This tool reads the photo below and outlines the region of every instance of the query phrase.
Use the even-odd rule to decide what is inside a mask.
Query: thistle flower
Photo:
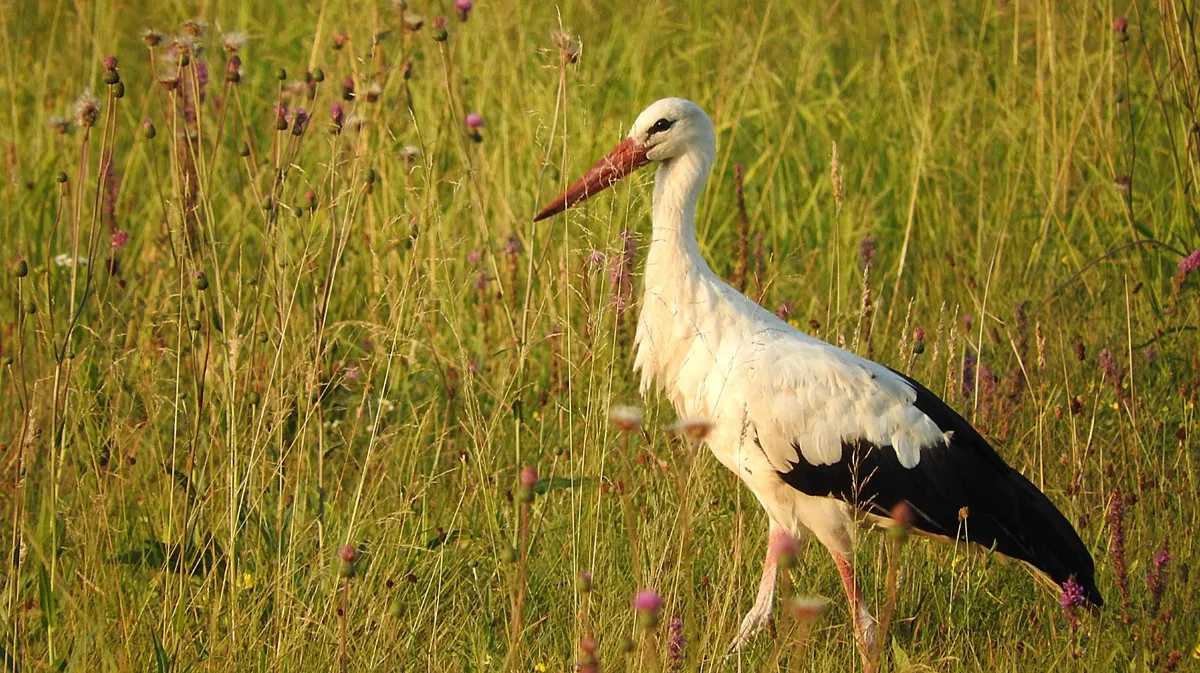
[[[468,21],[470,14],[473,9],[473,2],[470,0],[455,0],[454,7],[460,21],[464,22]]]
[[[476,131],[484,127],[484,121],[481,115],[476,112],[471,112],[466,115],[465,123],[466,128],[470,131]]]
[[[160,45],[166,36],[162,33],[153,29],[145,29],[142,33],[142,37],[143,41],[147,46],[152,48]]]
[[[232,54],[226,63],[225,77],[227,82],[234,83],[239,83],[241,80],[241,58],[236,54]]]
[[[1128,39],[1128,32],[1127,34],[1128,23],[1125,17],[1121,16],[1116,18],[1113,22],[1113,31],[1117,38],[1118,42],[1126,42]]]
[[[118,58],[112,55],[110,55],[103,58],[102,63],[103,68],[107,71],[116,71],[118,64]]]
[[[82,127],[89,128],[94,125],[98,118],[100,110],[98,101],[89,88],[78,98],[73,107],[76,123]]]
[[[913,353],[918,355],[923,353],[925,350],[925,341],[924,343],[925,332],[923,328],[918,326],[914,330],[912,335],[913,341]]]
[[[333,50],[342,50],[350,41],[350,37],[346,34],[342,32],[336,32],[333,37]]]
[[[810,623],[818,619],[826,613],[830,603],[822,597],[801,597],[797,596],[787,601],[786,608],[795,620],[802,623]]]
[[[221,39],[223,48],[229,53],[233,54],[245,48],[250,38],[245,33],[235,31],[223,34]]]
[[[207,22],[201,19],[191,19],[181,23],[181,28],[185,34],[195,38],[201,38],[206,35],[208,28]]]
[[[523,250],[523,246],[519,238],[516,234],[511,234],[508,238],[502,252],[509,255],[519,255]]]
[[[768,556],[781,566],[787,568],[794,566],[799,554],[799,545],[795,537],[782,529],[771,531],[768,543]]]
[[[356,574],[356,565],[360,555],[358,549],[353,545],[348,543],[340,548],[338,552],[339,566],[339,576],[348,579],[352,577]]]
[[[424,19],[422,16],[415,14],[404,14],[404,23],[405,29],[411,32],[417,32],[424,26]]]
[[[297,108],[291,112],[292,122],[292,134],[295,136],[301,136],[305,131],[309,120],[309,116],[307,112],[304,108]]]
[[[572,64],[577,63],[580,57],[582,49],[580,43],[577,38],[564,31],[556,30],[551,32],[550,38],[553,45],[557,48],[561,60],[565,63]]]
[[[666,428],[666,433],[674,435],[679,435],[696,442],[704,441],[710,435],[713,425],[708,420],[695,418],[685,418],[680,420]]]
[[[642,411],[638,408],[630,406],[618,405],[610,409],[610,419],[620,432],[635,432],[641,429],[643,422]]]
[[[639,622],[644,628],[651,629],[657,626],[664,603],[660,595],[652,589],[646,588],[637,592],[634,597],[632,603],[633,608],[638,615]]]
[[[62,136],[70,132],[72,122],[71,120],[61,116],[51,116],[47,121],[48,126],[49,126]]]
[[[448,23],[446,17],[438,15],[434,18],[432,24],[433,31],[432,35],[433,40],[439,42],[444,42],[448,37],[447,27]]]
[[[347,101],[353,100],[355,96],[355,82],[352,76],[346,76],[342,82],[341,86],[342,90],[342,98]]]
[[[473,265],[478,265],[482,258],[482,253],[478,250],[473,250],[467,253],[466,258],[468,262]]]
[[[585,594],[590,593],[593,589],[594,582],[592,573],[584,571],[579,573],[576,578],[576,587],[579,592]]]
[[[589,268],[592,269],[600,268],[605,264],[606,260],[605,254],[597,250],[592,250],[584,260],[584,265]]]
[[[525,466],[519,471],[518,480],[520,486],[527,488],[533,488],[538,479],[538,474],[536,468],[532,466]]]
[[[334,127],[334,133],[338,133],[343,129],[345,118],[344,108],[343,104],[339,102],[335,102],[330,105],[329,110],[330,117]]]

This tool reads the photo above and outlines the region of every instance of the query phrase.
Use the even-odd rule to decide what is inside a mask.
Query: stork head
[[[674,158],[690,152],[703,152],[710,157],[715,153],[715,132],[712,122],[702,109],[692,101],[680,98],[664,98],[653,103],[638,116],[626,138],[559,196],[536,215],[534,221],[545,219],[591,197],[650,162],[668,162]]]

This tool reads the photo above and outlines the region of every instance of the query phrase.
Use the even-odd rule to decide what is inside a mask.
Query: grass
[[[642,249],[648,238],[649,171],[566,216],[535,226],[530,215],[612,144],[643,106],[664,95],[687,95],[717,121],[720,153],[698,219],[701,248],[713,265],[804,329],[915,375],[966,415],[1076,523],[1096,559],[1107,609],[1073,614],[1015,563],[949,546],[914,541],[895,557],[896,607],[880,670],[1195,670],[1197,462],[1197,289],[1177,265],[1200,244],[1195,23],[1188,3],[911,3],[831,2],[536,3],[482,0],[463,24],[448,3],[411,3],[425,25],[411,33],[391,3],[10,3],[0,15],[1,256],[0,307],[0,517],[4,521],[0,653],[5,670],[569,670],[590,633],[605,671],[670,665],[668,619],[680,618],[685,670],[847,670],[860,666],[835,570],[820,545],[803,544],[790,581],[796,594],[831,597],[831,612],[803,633],[802,655],[764,633],[736,659],[721,658],[754,594],[767,524],[754,499],[706,453],[663,432],[676,418],[662,401],[639,399],[629,357]],[[186,67],[169,64],[140,37],[148,26],[176,35],[196,15],[211,23]],[[887,600],[888,539],[864,534],[856,551],[872,606]],[[99,98],[95,126],[60,132],[47,123],[88,88]],[[629,601],[644,586],[665,597],[661,633],[642,636]],[[226,83],[221,32],[246,31],[239,84]],[[621,433],[607,420],[614,404],[645,406],[645,435]],[[303,134],[276,129],[278,102],[312,115]],[[550,37],[560,26],[583,46],[573,64]],[[103,82],[106,55],[117,55],[124,97]],[[829,162],[836,141],[845,201],[836,203]],[[735,199],[734,169],[744,170],[745,221]],[[434,15],[450,16],[447,42],[434,42]],[[469,111],[484,118],[477,140],[463,125]],[[538,470],[532,489],[517,485],[523,465]],[[581,572],[593,574],[593,591],[576,590]],[[1172,557],[1147,581],[1155,553]],[[327,110],[344,103],[340,134]],[[210,78],[199,102],[201,59]],[[357,96],[342,101],[347,76]]]

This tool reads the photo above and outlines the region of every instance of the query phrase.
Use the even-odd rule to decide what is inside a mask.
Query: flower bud
[[[157,132],[153,122],[149,119],[144,121],[142,128],[142,137],[147,140],[150,140],[156,137]]]
[[[206,275],[203,271],[196,271],[194,274],[194,281],[196,289],[200,291],[204,291],[208,289],[209,285],[209,282]]]
[[[28,274],[29,270],[27,261],[23,257],[17,259],[14,268],[14,275],[19,278],[25,278]]]

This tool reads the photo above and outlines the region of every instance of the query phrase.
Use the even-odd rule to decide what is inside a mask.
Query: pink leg
[[[854,624],[855,636],[865,665],[869,659],[869,653],[875,648],[875,621],[870,614],[855,577],[852,563],[849,557],[836,552],[832,552],[847,598],[849,607]]]
[[[748,642],[761,628],[771,616],[777,575],[778,562],[781,554],[789,550],[794,550],[795,544],[794,538],[783,529],[772,524],[769,534],[768,550],[764,561],[763,574],[757,592],[755,604],[743,619],[737,636],[730,646],[730,651],[736,651]]]

